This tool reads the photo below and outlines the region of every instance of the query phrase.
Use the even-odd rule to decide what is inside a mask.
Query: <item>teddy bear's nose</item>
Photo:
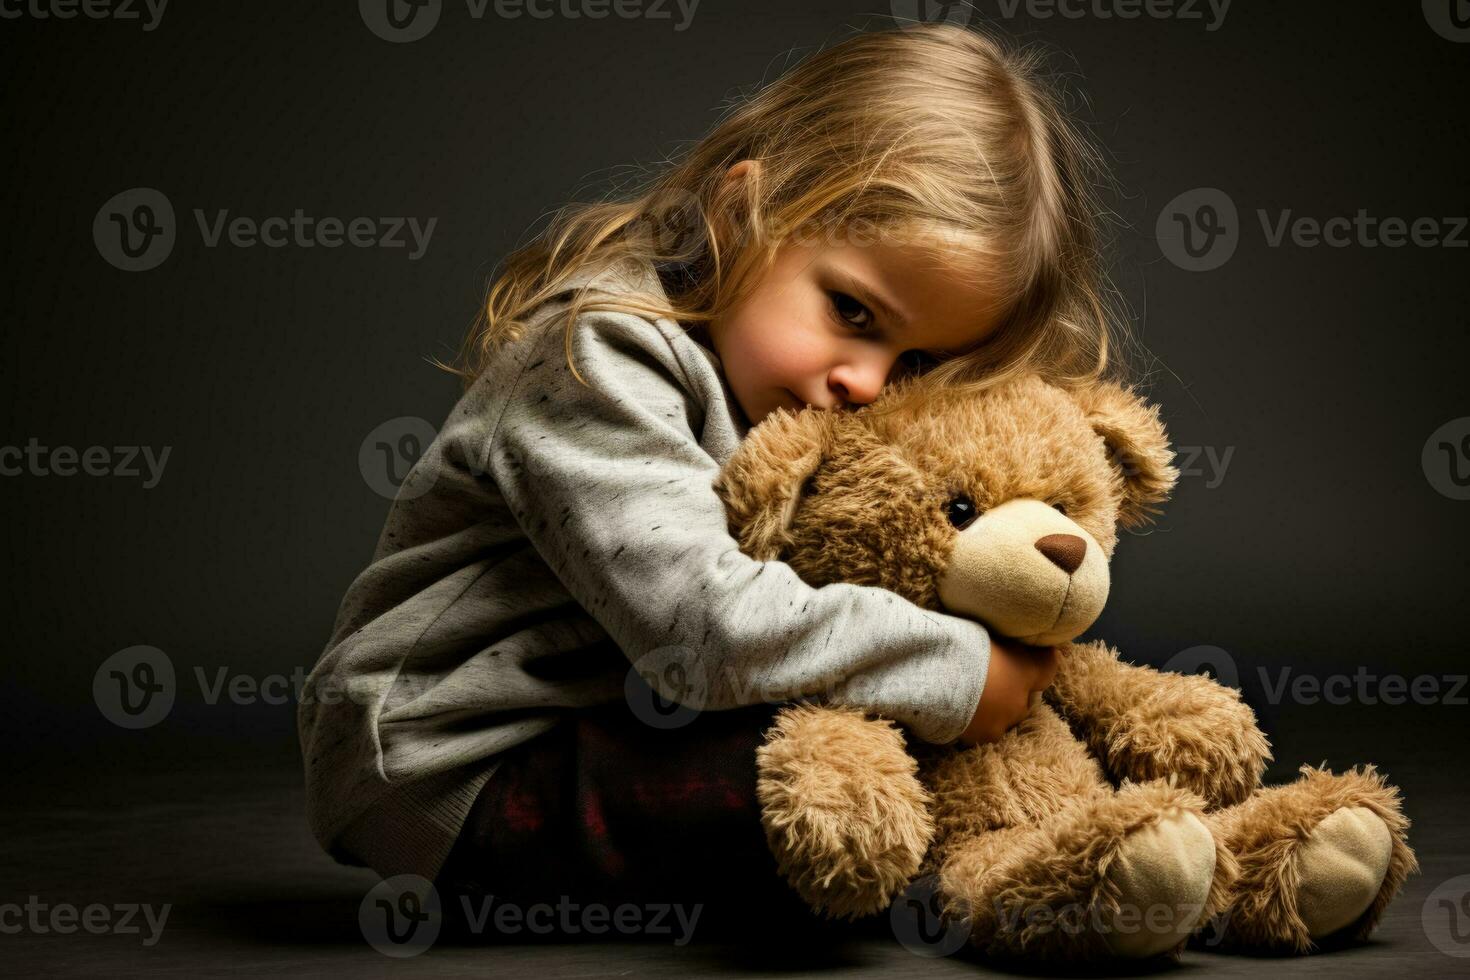
[[[1042,537],[1035,542],[1035,547],[1052,562],[1070,576],[1083,562],[1086,551],[1086,542],[1081,537],[1070,534],[1051,534]]]

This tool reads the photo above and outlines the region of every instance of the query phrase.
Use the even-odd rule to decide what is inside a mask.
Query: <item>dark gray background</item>
[[[0,20],[5,68],[1,264],[7,312],[2,346],[4,445],[173,447],[160,485],[113,477],[6,476],[6,672],[0,726],[16,768],[10,802],[88,801],[103,778],[144,771],[271,770],[289,787],[297,757],[293,705],[205,703],[193,669],[262,678],[309,668],[321,651],[343,591],[369,558],[388,505],[359,472],[358,448],[376,425],[406,415],[440,423],[459,392],[457,380],[426,363],[456,346],[496,262],[564,201],[592,198],[635,165],[652,164],[709,129],[722,103],[852,29],[890,24],[884,4],[702,1],[687,31],[670,19],[472,19],[454,2],[426,39],[390,45],[367,30],[353,3],[173,3],[154,31],[118,21]],[[1117,275],[1155,361],[1151,381],[1177,445],[1234,452],[1220,485],[1187,475],[1156,530],[1121,542],[1110,609],[1095,630],[1137,661],[1160,664],[1200,644],[1223,648],[1278,749],[1272,778],[1287,779],[1298,763],[1379,761],[1405,789],[1416,821],[1430,802],[1461,814],[1466,703],[1335,705],[1269,698],[1258,672],[1433,675],[1445,693],[1464,672],[1469,503],[1441,494],[1420,464],[1425,442],[1441,424],[1467,416],[1467,249],[1459,248],[1268,247],[1255,212],[1440,219],[1469,214],[1465,94],[1470,48],[1433,32],[1420,5],[1235,2],[1217,31],[1201,20],[1003,17],[993,0],[969,15],[1054,48],[1119,177]],[[406,249],[203,247],[193,209],[251,216],[410,216],[439,219],[424,258],[409,262]],[[178,702],[165,722],[140,732],[111,726],[92,699],[93,674],[110,653],[139,643],[164,650],[180,675]],[[91,223],[108,198],[133,186],[162,190],[178,213],[179,241],[153,271],[124,273],[101,258]],[[1168,261],[1153,235],[1161,208],[1198,187],[1222,188],[1240,210],[1239,249],[1221,269],[1190,273]]]

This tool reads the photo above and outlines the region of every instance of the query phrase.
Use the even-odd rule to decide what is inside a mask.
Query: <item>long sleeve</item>
[[[524,359],[492,427],[467,426],[465,437],[485,440],[479,445],[459,443],[464,463],[491,476],[530,542],[569,592],[663,696],[712,711],[809,695],[882,713],[907,725],[920,739],[942,743],[958,737],[976,710],[988,666],[988,636],[977,623],[923,609],[883,589],[840,584],[812,588],[782,562],[758,562],[742,554],[728,532],[722,506],[713,486],[720,464],[700,442],[709,405],[700,403],[701,385],[690,378],[691,360],[656,323],[632,314],[604,311],[583,313],[572,330],[573,356],[585,386],[568,369],[560,329],[551,330]]]

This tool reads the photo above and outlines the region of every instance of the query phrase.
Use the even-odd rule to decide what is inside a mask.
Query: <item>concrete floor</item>
[[[1,917],[0,960],[13,975],[184,976],[529,976],[540,978],[715,975],[948,976],[1004,972],[962,954],[939,959],[914,955],[896,941],[885,918],[856,930],[792,921],[774,924],[713,907],[704,909],[691,942],[677,946],[670,936],[624,940],[580,936],[464,938],[447,933],[412,959],[390,959],[367,944],[357,913],[376,875],[336,864],[321,853],[305,827],[300,775],[289,745],[252,753],[202,741],[175,754],[119,758],[113,746],[50,760],[22,759],[13,773],[4,812],[5,852],[0,860],[0,903],[107,907],[90,915],[122,916],[127,905],[170,906],[157,941],[141,913],[132,919],[139,932],[59,932]],[[1467,793],[1453,737],[1465,729],[1460,709],[1439,708],[1405,731],[1331,716],[1308,717],[1290,739],[1275,738],[1279,756],[1294,759],[1375,758],[1404,790],[1423,873],[1411,879],[1370,943],[1308,958],[1253,959],[1196,951],[1147,971],[1192,976],[1470,976],[1470,931],[1454,957],[1436,948],[1429,931],[1447,934],[1437,902],[1426,903],[1435,887],[1470,871],[1470,838],[1464,818]],[[1273,767],[1267,781],[1285,781],[1296,767]]]

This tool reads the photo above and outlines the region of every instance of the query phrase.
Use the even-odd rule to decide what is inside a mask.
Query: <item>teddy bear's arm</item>
[[[1245,799],[1258,786],[1267,761],[1271,758],[1269,743],[1257,726],[1253,710],[1240,700],[1239,692],[1204,676],[1175,674],[1119,662],[1117,652],[1099,641],[1064,646],[1056,678],[1046,696],[1085,741],[1113,778],[1142,782],[1174,774],[1178,782],[1203,796],[1211,806],[1227,806]]]

